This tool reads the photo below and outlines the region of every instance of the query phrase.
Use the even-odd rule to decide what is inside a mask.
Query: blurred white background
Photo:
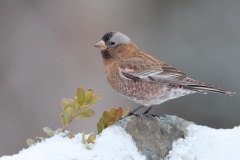
[[[118,106],[135,108],[137,105],[118,94],[109,86],[105,77],[100,52],[92,46],[98,42],[105,33],[111,31],[120,31],[128,36],[142,49],[152,54],[156,57],[189,75],[191,77],[209,83],[215,84],[223,88],[239,93],[233,96],[227,96],[216,94],[201,95],[197,94],[188,96],[167,102],[154,108],[151,113],[158,114],[171,114],[199,124],[217,128],[230,128],[240,124],[240,88],[240,62],[240,0],[162,0],[150,1],[138,0],[126,1],[68,0],[0,0],[0,156],[15,153],[27,146],[25,142],[27,138],[33,138],[37,136],[45,136],[42,130],[43,127],[48,126],[54,129],[61,127],[59,115],[61,111],[61,98],[72,98],[78,85],[80,85],[86,89],[93,88],[95,92],[103,95],[102,100],[94,106],[97,114],[92,118],[76,122],[67,129],[76,133],[82,131],[88,133],[96,130],[96,124],[103,111]]]

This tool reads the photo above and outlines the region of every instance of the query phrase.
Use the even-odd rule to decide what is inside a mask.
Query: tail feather
[[[219,93],[227,95],[232,95],[237,93],[235,92],[233,92],[224,90],[212,85],[189,85],[185,86],[182,86],[186,89],[198,92],[198,93],[207,94],[207,92],[212,92]]]

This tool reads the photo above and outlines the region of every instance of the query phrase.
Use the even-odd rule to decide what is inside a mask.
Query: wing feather
[[[218,87],[214,85],[208,84],[203,83],[190,78],[185,74],[178,70],[162,62],[155,60],[150,56],[148,57],[138,57],[130,58],[123,60],[118,63],[118,66],[120,74],[121,75],[126,78],[135,81],[142,81],[158,83],[169,84],[174,84],[182,86],[185,89],[191,90],[200,93],[214,92],[231,95],[236,93],[232,92],[221,89]]]
[[[152,82],[159,83],[175,84],[184,85],[188,85],[205,84],[187,77],[187,75],[176,69],[164,63],[159,62],[155,62],[145,59],[139,58],[133,57],[135,58],[129,58],[125,60],[123,60],[118,63],[120,74],[126,78],[131,79],[135,81],[137,80],[142,81]]]

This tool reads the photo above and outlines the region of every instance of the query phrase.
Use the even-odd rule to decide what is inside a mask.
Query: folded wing
[[[123,60],[118,63],[119,69],[120,74],[124,77],[128,79],[130,79],[134,81],[143,81],[147,82],[160,83],[172,85],[176,85],[183,86],[183,88],[201,93],[212,92],[216,92],[224,94],[234,94],[234,92],[226,91],[221,89],[214,85],[202,83],[202,82],[187,77],[187,75],[176,69],[164,63],[162,63],[158,61],[152,61],[151,59],[147,59],[137,58],[133,57],[135,58],[129,58],[125,60]]]

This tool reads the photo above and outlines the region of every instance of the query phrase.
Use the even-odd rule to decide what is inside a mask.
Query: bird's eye
[[[115,45],[115,42],[112,42],[109,44],[114,45]]]

